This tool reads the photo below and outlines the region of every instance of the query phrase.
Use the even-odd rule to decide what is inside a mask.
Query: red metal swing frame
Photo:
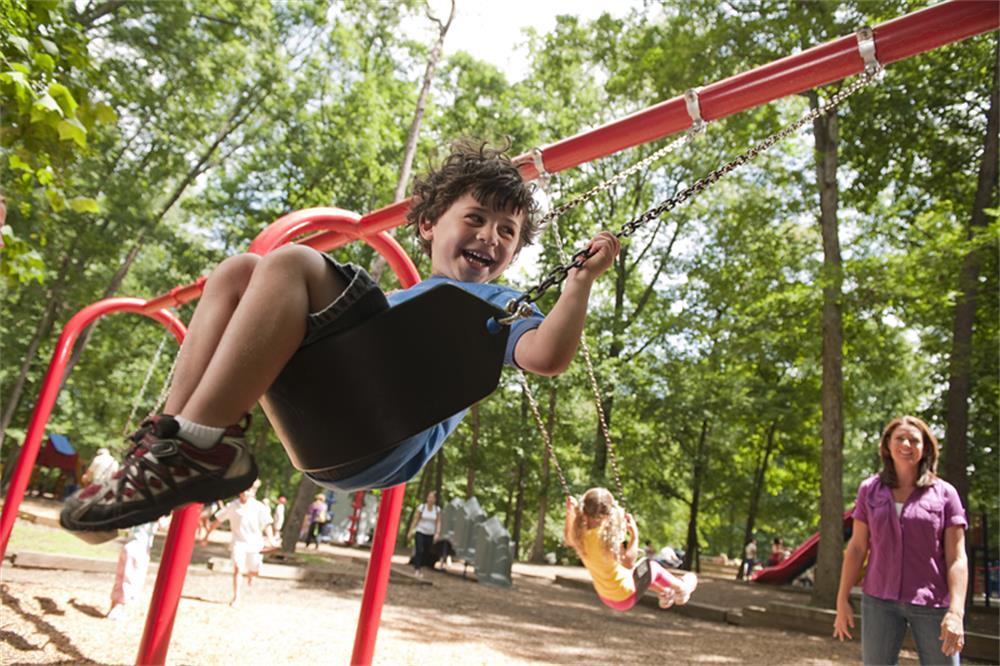
[[[169,309],[200,297],[205,278],[152,299],[109,298],[87,306],[74,315],[63,328],[43,383],[0,516],[0,562],[4,555],[74,343],[89,324],[112,312],[131,312],[149,317],[168,328],[181,343],[186,333],[184,325]],[[861,72],[864,64],[854,35],[843,37],[704,87],[698,91],[702,119],[715,120],[783,97],[819,87]],[[312,234],[298,242],[326,251],[360,239],[384,256],[405,288],[421,280],[415,266],[400,245],[386,231],[403,223],[409,202],[403,201],[362,216],[336,208],[313,208],[290,213],[268,226],[250,245],[249,251],[261,255],[304,235]],[[953,0],[888,21],[873,28],[877,61],[884,65],[1000,27],[1000,5],[995,1]],[[555,173],[639,144],[660,139],[687,129],[693,123],[682,95],[619,120],[544,147],[540,156],[546,172]],[[192,553],[200,506],[192,503],[174,511],[137,657],[137,664],[164,664],[186,572]],[[405,488],[405,483],[383,492],[363,594],[351,664],[371,664],[385,596]],[[539,176],[538,166],[530,153],[515,158],[527,179]]]

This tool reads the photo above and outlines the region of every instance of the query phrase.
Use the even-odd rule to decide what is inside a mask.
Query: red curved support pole
[[[137,665],[164,664],[175,618],[192,553],[202,504],[192,503],[177,509],[173,512],[170,526],[158,570],[156,582],[136,660]]]
[[[48,420],[56,400],[73,347],[80,334],[96,319],[113,312],[129,312],[146,315],[164,325],[172,332],[179,342],[183,340],[186,330],[182,322],[172,313],[166,310],[147,311],[145,300],[133,298],[110,298],[90,305],[77,312],[66,324],[57,343],[47,372],[44,378],[40,395],[33,411],[28,430],[17,461],[0,517],[0,562],[4,557],[12,529],[40,448],[41,440]]]
[[[352,656],[351,665],[366,665],[371,663],[390,575],[392,556],[395,550],[399,522],[405,490],[405,484],[400,484],[384,491],[380,505],[365,582]],[[402,287],[407,288],[419,282],[420,278],[412,261],[396,240],[383,231],[375,236],[365,237],[365,241],[382,254],[396,273]]]
[[[361,606],[351,661],[352,666],[367,666],[371,664],[380,623],[381,613],[387,590],[389,577],[405,490],[405,483],[383,491],[365,582]]]

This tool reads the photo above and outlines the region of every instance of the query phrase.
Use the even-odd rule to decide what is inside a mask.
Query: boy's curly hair
[[[523,213],[524,217],[514,255],[526,245],[534,241],[537,231],[538,205],[533,196],[533,186],[523,180],[518,169],[504,152],[511,147],[491,148],[487,142],[468,139],[453,142],[451,152],[442,165],[414,181],[411,204],[407,217],[408,224],[412,224],[423,250],[430,256],[430,243],[419,235],[419,221],[424,219],[436,222],[458,198],[470,192],[482,205],[495,210]]]

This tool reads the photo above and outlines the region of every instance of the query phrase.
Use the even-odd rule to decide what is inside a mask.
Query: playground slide
[[[811,536],[785,559],[776,565],[759,570],[753,574],[751,580],[758,583],[777,584],[787,584],[811,566],[815,564],[820,536],[818,532]],[[849,536],[853,521],[850,510],[843,515],[845,538]]]

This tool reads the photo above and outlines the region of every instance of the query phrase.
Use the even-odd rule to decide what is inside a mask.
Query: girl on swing
[[[573,547],[591,576],[598,596],[605,605],[617,611],[627,611],[635,605],[648,586],[658,594],[660,608],[686,604],[697,585],[697,575],[688,572],[679,577],[672,574],[654,560],[638,558],[638,531],[634,518],[620,507],[610,492],[603,488],[592,488],[583,495],[582,504],[572,497],[567,498],[564,537],[567,544]]]

